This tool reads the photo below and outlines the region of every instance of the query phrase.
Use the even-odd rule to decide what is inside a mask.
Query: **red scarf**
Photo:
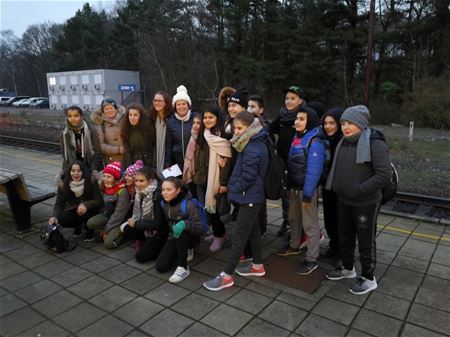
[[[108,195],[112,195],[117,194],[124,186],[125,188],[125,183],[123,182],[119,182],[111,187],[109,187],[103,186],[103,193],[107,194]]]

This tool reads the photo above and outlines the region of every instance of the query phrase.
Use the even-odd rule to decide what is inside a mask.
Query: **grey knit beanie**
[[[340,119],[341,123],[343,121],[347,121],[352,123],[356,125],[361,129],[363,130],[368,126],[370,118],[370,114],[369,111],[366,106],[362,105],[356,105],[358,106],[353,106],[346,109],[343,113]]]

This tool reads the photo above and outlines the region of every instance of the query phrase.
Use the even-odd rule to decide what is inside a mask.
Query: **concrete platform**
[[[215,254],[208,253],[206,244],[201,246],[191,264],[191,277],[175,286],[166,281],[172,273],[159,274],[152,263],[140,264],[134,261],[134,249],[130,243],[112,251],[105,250],[101,244],[81,243],[73,252],[61,254],[49,253],[42,245],[37,232],[20,237],[16,236],[6,196],[0,194],[0,336],[11,336],[207,336],[403,336],[450,336],[450,229],[445,226],[380,214],[377,235],[378,260],[376,275],[380,287],[369,295],[356,296],[347,292],[351,281],[324,281],[313,295],[260,278],[236,278],[236,286],[219,292],[211,292],[204,290],[201,283],[220,271],[228,256],[229,247]],[[50,187],[60,167],[61,156],[2,146],[0,150],[1,167],[20,171],[28,181]],[[285,239],[277,238],[276,234],[282,221],[279,203],[268,202],[269,232],[264,239],[264,255],[268,256],[284,247]],[[51,199],[32,208],[32,222],[37,226],[48,221],[55,199]],[[323,260],[319,263],[324,270],[331,268],[330,261]]]

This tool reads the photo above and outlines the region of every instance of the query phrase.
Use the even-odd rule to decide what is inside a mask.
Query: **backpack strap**
[[[187,199],[183,199],[181,202],[181,210],[182,214],[186,217],[188,216],[187,205]]]

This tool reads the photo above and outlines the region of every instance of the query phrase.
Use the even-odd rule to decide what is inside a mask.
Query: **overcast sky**
[[[74,15],[78,9],[81,9],[84,3],[88,2],[96,9],[103,8],[107,9],[113,6],[114,0],[38,0],[29,0],[25,1],[19,0],[0,0],[0,30],[4,30],[11,29],[17,37],[21,37],[28,26],[32,24],[43,23],[49,21],[55,23],[62,23]]]

